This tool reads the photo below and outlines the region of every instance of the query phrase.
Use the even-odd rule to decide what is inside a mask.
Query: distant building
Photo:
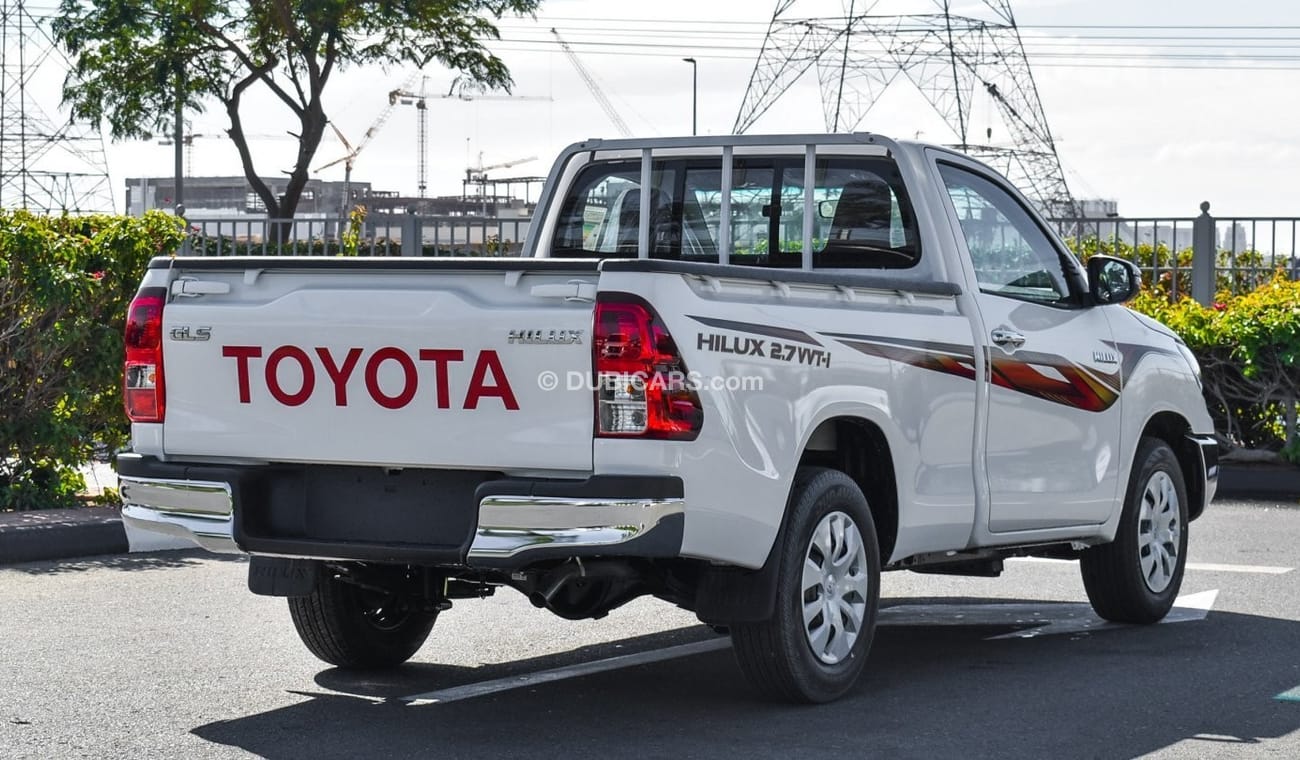
[[[1219,243],[1220,250],[1228,251],[1234,254],[1238,254],[1251,249],[1252,245],[1245,228],[1241,223],[1237,222],[1230,225],[1220,225],[1220,231],[1221,235]]]
[[[1080,216],[1087,219],[1110,218],[1118,216],[1118,202],[1110,199],[1080,199],[1075,202],[1080,211]]]
[[[184,179],[184,204],[187,219],[234,219],[244,217],[265,218],[265,205],[244,176],[232,177],[188,177]],[[344,196],[345,182],[309,179],[302,193],[295,215],[305,218],[339,217],[349,205]],[[126,180],[126,214],[139,215],[150,209],[170,210],[174,207],[175,187],[174,177],[161,178],[130,178]],[[353,181],[350,190],[354,199],[371,193],[370,183]],[[284,178],[263,179],[276,193],[282,193],[287,183]]]

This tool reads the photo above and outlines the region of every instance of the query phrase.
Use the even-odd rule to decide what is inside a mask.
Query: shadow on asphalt
[[[124,554],[64,560],[53,560],[11,565],[0,565],[0,572],[14,572],[32,575],[52,575],[78,573],[101,569],[127,571],[137,571],[179,568],[198,565],[210,561],[235,562],[247,562],[247,557],[240,555],[211,553],[198,548],[131,554]]]
[[[1079,634],[989,641],[986,637],[1015,630],[1018,626],[892,626],[879,629],[866,677],[850,696],[816,708],[764,703],[751,695],[730,651],[713,652],[441,704],[412,706],[393,698],[607,655],[600,647],[507,665],[472,669],[413,664],[380,676],[361,677],[336,670],[323,671],[316,680],[319,687],[348,693],[301,694],[305,700],[291,706],[195,727],[195,736],[269,758],[378,756],[607,758],[611,757],[690,756],[799,758],[826,754],[976,757],[1000,756],[1131,757],[1190,740],[1187,757],[1216,751],[1247,752],[1262,739],[1282,737],[1300,729],[1300,704],[1276,701],[1273,696],[1300,683],[1300,622],[1214,611],[1206,620],[1148,627],[1119,627]],[[703,627],[685,629],[665,638],[664,645],[709,637]],[[617,643],[632,651],[660,645],[646,637]],[[988,603],[1032,603],[1021,600],[984,600]]]
[[[370,672],[333,668],[323,671],[314,678],[320,687],[345,694],[373,698],[395,699],[420,693],[487,681],[512,675],[518,675],[705,640],[719,638],[712,630],[702,625],[694,627],[586,646],[569,651],[516,661],[469,667],[423,663],[410,663],[397,668]]]

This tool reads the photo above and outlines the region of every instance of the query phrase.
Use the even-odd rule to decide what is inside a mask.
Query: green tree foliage
[[[126,310],[149,258],[174,252],[183,235],[174,217],[153,211],[141,218],[102,216],[49,218],[16,211],[0,213],[0,510],[67,506],[81,484],[73,468],[90,460],[94,443],[115,448],[125,443],[128,430],[121,402],[122,340]]]
[[[512,83],[506,64],[485,47],[485,41],[500,39],[493,19],[534,12],[541,0],[411,0],[400,2],[353,0],[275,1],[187,0],[62,0],[60,14],[52,24],[55,37],[69,53],[74,65],[65,82],[62,96],[78,116],[97,122],[107,119],[113,138],[147,138],[169,128],[178,96],[190,111],[216,100],[229,118],[228,134],[239,152],[245,175],[272,218],[292,218],[308,178],[309,167],[329,123],[322,96],[333,74],[349,65],[441,65],[460,73],[457,82],[468,87],[508,88]],[[283,193],[275,193],[256,171],[245,131],[244,95],[256,86],[270,91],[284,108],[298,145]]]

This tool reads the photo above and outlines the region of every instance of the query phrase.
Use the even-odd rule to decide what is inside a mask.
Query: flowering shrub
[[[1162,289],[1145,289],[1129,306],[1166,324],[1181,336],[1201,363],[1205,394],[1220,432],[1236,445],[1285,450],[1289,454],[1300,448],[1295,411],[1300,398],[1300,284],[1279,273],[1254,290],[1237,296],[1221,291],[1212,307],[1204,307],[1187,297],[1172,302]]]

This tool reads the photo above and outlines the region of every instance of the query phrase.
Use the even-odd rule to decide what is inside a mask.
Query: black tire
[[[1168,613],[1178,595],[1186,563],[1188,535],[1188,499],[1185,481],[1176,455],[1164,440],[1147,437],[1140,440],[1135,457],[1115,540],[1111,543],[1089,548],[1081,556],[1081,571],[1087,595],[1095,612],[1109,621],[1142,624],[1156,623]],[[1171,486],[1164,491],[1178,499],[1174,508],[1162,508],[1161,485]],[[1143,503],[1168,517],[1154,520],[1143,520]],[[1166,520],[1176,520],[1176,537],[1165,524]],[[1168,558],[1169,548],[1176,548],[1176,557]],[[1143,534],[1151,533],[1151,540],[1143,542]],[[1149,573],[1143,566],[1148,561]]]
[[[311,595],[288,598],[290,614],[299,635],[306,647],[318,658],[331,665],[347,668],[385,668],[400,665],[414,655],[427,639],[437,615],[412,608],[407,602],[395,595],[387,595],[323,575]]]
[[[878,541],[868,503],[857,485],[845,473],[825,468],[804,467],[797,472],[787,506],[788,520],[784,538],[777,548],[778,569],[775,614],[767,621],[731,625],[732,642],[742,670],[755,689],[768,698],[799,703],[819,703],[834,700],[853,688],[864,668],[875,628],[879,600],[880,562]],[[848,650],[837,662],[828,663],[815,654],[808,631],[821,626],[804,624],[803,605],[827,600],[822,586],[809,587],[813,596],[805,598],[803,584],[804,562],[812,550],[813,533],[824,519],[842,521],[836,514],[847,516],[859,532],[865,565],[845,555],[846,562],[866,575],[865,610],[854,639],[850,633],[840,641],[852,643]],[[831,584],[831,598],[838,598]],[[822,625],[830,624],[823,616]]]

